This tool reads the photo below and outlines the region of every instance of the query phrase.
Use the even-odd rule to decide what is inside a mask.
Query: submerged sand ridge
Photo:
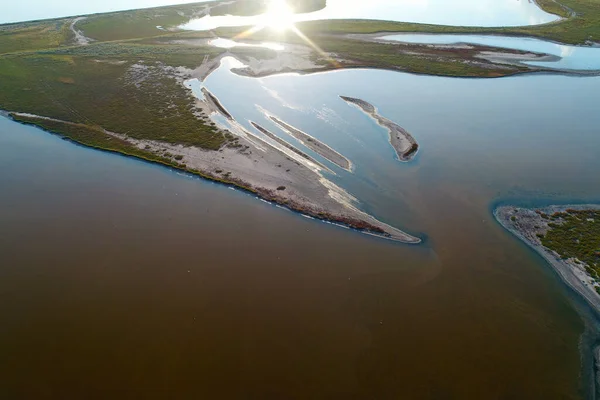
[[[289,149],[300,156],[326,170],[330,171],[329,169],[318,161],[308,155],[287,142],[265,128],[254,122],[250,120],[250,122],[255,128],[266,136],[282,145],[283,146]]]
[[[407,243],[420,243],[421,239],[382,222],[358,208],[359,201],[323,174],[325,172],[335,175],[334,170],[288,141],[254,121],[246,121],[255,129],[248,128],[234,118],[217,96],[210,92],[202,82],[218,67],[214,64],[203,70],[206,75],[199,76],[197,71],[180,69],[176,71],[181,84],[193,93],[196,98],[196,108],[228,135],[235,139],[217,152],[194,149],[160,143],[139,143],[158,151],[167,151],[182,157],[182,162],[204,174],[231,182],[243,188],[249,189],[260,197],[317,219],[356,229],[365,233]],[[346,157],[322,141],[290,124],[256,104],[263,116],[301,144],[329,162],[349,172],[353,171],[353,163]],[[217,61],[231,71],[245,66],[234,57],[223,57]]]
[[[304,145],[336,165],[348,171],[352,171],[352,164],[350,160],[327,145],[314,137],[296,128],[274,116],[269,116],[269,118],[288,133],[299,141]]]
[[[378,114],[377,109],[371,104],[363,100],[355,98],[343,96],[339,97],[348,103],[355,105],[372,118],[381,126],[387,129],[389,133],[389,141],[396,153],[400,161],[406,162],[412,160],[417,153],[419,148],[419,145],[411,134],[403,128],[394,122]]]

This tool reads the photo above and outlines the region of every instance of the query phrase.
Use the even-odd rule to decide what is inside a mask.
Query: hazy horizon
[[[42,0],[25,0],[13,4],[9,7],[5,8],[0,19],[0,24],[24,22],[33,20],[37,20],[59,18],[99,13],[120,11],[132,9],[147,8],[180,4],[189,3],[207,2],[212,0],[107,0],[100,2],[76,2],[72,0],[60,0],[49,3]]]

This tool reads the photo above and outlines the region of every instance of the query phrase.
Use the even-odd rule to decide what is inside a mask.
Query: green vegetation
[[[325,69],[354,68],[358,67],[397,70],[423,74],[446,76],[469,77],[494,77],[511,75],[530,70],[529,68],[506,64],[501,66],[478,57],[479,49],[432,47],[412,44],[368,42],[320,32],[315,32],[309,35],[312,42],[325,52],[332,54],[344,61],[335,61],[329,58],[327,54],[312,53],[312,60],[321,66],[320,71]],[[252,35],[251,39],[257,41],[273,41],[296,44],[306,46],[306,42],[295,34],[291,32],[278,32],[265,29]],[[234,37],[248,28],[237,27],[218,28],[215,32],[219,37]],[[182,33],[169,36],[173,41],[179,35],[192,38],[193,33]]]
[[[469,77],[486,77],[505,76],[528,70],[524,67],[510,66],[499,66],[474,57],[478,52],[471,49],[442,49],[423,46],[400,45],[383,43],[368,42],[324,36],[318,36],[312,40],[325,52],[341,55],[344,60],[349,60],[340,63],[340,67],[370,67],[401,70],[411,72],[435,75]],[[317,60],[324,64],[332,62],[322,56]]]
[[[61,136],[89,147],[115,152],[136,157],[150,161],[159,163],[175,167],[179,167],[179,163],[173,162],[170,158],[160,156],[148,151],[142,150],[122,139],[106,134],[102,128],[98,127],[87,126],[82,124],[72,124],[32,117],[16,115],[12,114],[11,116],[15,121],[39,127],[47,131]]]
[[[552,222],[549,223],[550,230],[543,236],[539,236],[543,245],[559,254],[563,259],[574,258],[584,264],[587,271],[590,275],[598,281],[600,281],[600,210],[575,210],[569,209],[564,212],[558,212],[548,217]]]
[[[93,15],[77,24],[77,28],[83,32],[85,36],[100,41],[109,41],[157,36],[164,32],[157,28],[157,26],[166,27],[171,27],[180,25],[187,22],[196,14],[205,9],[208,5],[200,3],[201,4],[194,4],[171,6],[102,14]]]
[[[67,44],[73,39],[73,34],[70,28],[70,20],[51,20],[39,22],[31,22],[7,25],[0,25],[0,54],[18,51],[41,49],[54,48]]]
[[[148,139],[197,146],[209,149],[219,149],[226,141],[224,137],[214,126],[207,125],[195,116],[195,98],[172,75],[165,63],[173,65],[197,65],[206,52],[199,48],[178,52],[174,49],[157,46],[138,46],[131,44],[118,45],[109,43],[75,48],[40,52],[28,55],[0,57],[0,107],[9,110],[35,114],[73,122],[102,127],[138,139]]]
[[[35,126],[62,137],[89,147],[135,157],[147,161],[167,166],[193,174],[212,181],[230,185],[234,185],[238,188],[254,194],[258,194],[258,192],[245,182],[230,177],[230,172],[225,173],[222,178],[188,167],[184,163],[179,163],[177,157],[173,158],[167,153],[160,155],[144,149],[140,149],[126,141],[107,134],[102,128],[95,126],[47,120],[47,119],[11,114],[11,117],[16,121]]]

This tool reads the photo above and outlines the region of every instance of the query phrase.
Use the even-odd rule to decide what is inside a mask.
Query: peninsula
[[[498,207],[493,213],[500,224],[545,258],[565,282],[569,286],[583,297],[596,311],[600,313],[600,205],[569,205],[565,206],[549,206],[541,208],[527,208],[508,206]]]

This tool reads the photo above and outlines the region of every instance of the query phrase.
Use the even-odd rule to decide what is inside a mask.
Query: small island
[[[375,120],[377,124],[387,129],[389,133],[389,141],[396,153],[399,160],[405,162],[412,160],[418,151],[419,146],[413,136],[403,128],[394,122],[378,114],[377,109],[371,104],[363,100],[355,98],[343,96],[339,96],[345,101],[358,107],[365,113]]]
[[[596,310],[600,311],[600,205],[571,205],[567,206],[549,206],[544,208],[534,209],[506,206],[499,207],[495,210],[494,215],[501,225],[518,237],[544,257],[568,285],[583,296]]]

